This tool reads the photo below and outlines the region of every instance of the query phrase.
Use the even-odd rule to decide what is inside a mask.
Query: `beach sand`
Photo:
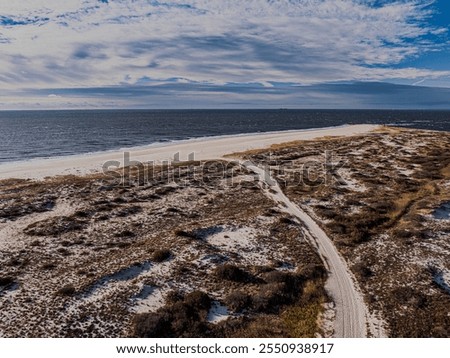
[[[33,160],[21,162],[7,163],[0,165],[0,179],[15,178],[21,178],[42,179],[46,177],[58,175],[84,175],[101,171],[104,163],[110,161],[119,161],[123,167],[125,151],[130,152],[130,160],[142,162],[154,161],[156,164],[166,160],[173,160],[178,153],[180,160],[187,160],[193,152],[195,160],[219,159],[227,154],[254,149],[261,149],[276,144],[300,140],[309,140],[329,136],[350,136],[366,133],[379,127],[372,125],[346,125],[345,126],[317,129],[273,132],[226,136],[200,138],[163,144],[136,147],[125,150],[120,150],[46,159]]]

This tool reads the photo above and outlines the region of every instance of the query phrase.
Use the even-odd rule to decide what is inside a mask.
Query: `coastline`
[[[262,149],[277,144],[299,140],[309,140],[327,136],[349,136],[367,133],[379,127],[378,125],[344,125],[344,126],[310,129],[230,135],[213,137],[204,137],[165,143],[155,143],[148,145],[101,152],[44,159],[34,159],[29,161],[5,163],[0,165],[0,180],[9,178],[28,179],[42,179],[46,177],[61,175],[86,175],[101,171],[104,163],[108,161],[118,161],[123,164],[124,152],[129,152],[131,160],[143,162],[153,161],[160,162],[174,159],[174,154],[179,153],[180,160],[186,160],[192,152],[196,160],[218,159],[227,154],[256,149]]]
[[[349,127],[198,140],[139,151],[140,155],[171,156],[175,147],[182,161],[190,151],[211,161],[180,166],[179,176],[184,185],[168,185],[166,171],[158,170],[138,185],[122,186],[111,176],[95,175],[83,177],[63,176],[41,181],[6,180],[2,182],[3,204],[0,211],[0,249],[6,253],[1,260],[0,307],[8,319],[0,323],[0,337],[147,337],[184,336],[186,326],[196,337],[312,336],[333,337],[440,337],[447,336],[449,299],[447,292],[450,277],[448,231],[448,218],[433,214],[442,207],[446,214],[449,200],[450,176],[449,134],[384,127],[376,129]],[[156,332],[149,323],[171,321],[184,315],[183,307],[206,312],[204,308],[192,307],[192,294],[205,298],[207,315],[198,316],[202,324],[194,333],[188,320]],[[323,176],[322,166],[313,167],[305,174],[304,169],[309,162],[325,159],[325,151],[336,153],[333,162],[339,170],[333,180],[313,183],[308,179]],[[232,160],[224,173],[221,161],[232,157],[242,161]],[[35,317],[46,311],[41,325],[34,325]],[[276,170],[264,171],[271,162],[281,163]],[[239,152],[235,150],[255,147],[265,148]],[[286,284],[301,279],[302,286]],[[90,156],[84,164],[94,165]],[[195,175],[201,169],[203,181]],[[275,311],[271,302],[279,302]],[[418,309],[422,301],[429,303]]]

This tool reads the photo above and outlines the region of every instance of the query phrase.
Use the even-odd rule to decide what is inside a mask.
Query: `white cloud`
[[[404,60],[436,47],[427,35],[441,36],[445,30],[427,25],[430,1],[387,1],[383,7],[374,7],[374,1],[350,0],[245,0],[160,0],[111,0],[107,3],[96,0],[32,0],[12,1],[0,0],[3,22],[0,28],[0,86],[5,90],[97,87],[139,83],[151,84],[169,81],[211,83],[219,85],[227,83],[260,83],[270,89],[271,82],[287,82],[301,84],[315,84],[324,82],[374,80],[439,78],[449,76],[449,72],[398,66]]]

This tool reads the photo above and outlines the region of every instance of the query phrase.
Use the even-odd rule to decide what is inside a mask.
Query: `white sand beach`
[[[179,160],[187,160],[190,154],[194,153],[195,160],[217,159],[231,153],[254,149],[260,149],[268,147],[274,144],[300,140],[308,140],[328,136],[351,136],[369,132],[379,127],[374,125],[346,125],[337,127],[291,131],[270,132],[227,136],[198,138],[189,140],[131,148],[126,150],[130,155],[130,160],[134,161],[145,162],[153,161],[157,163],[166,160],[172,160],[179,152]],[[32,160],[21,162],[7,163],[0,165],[0,179],[15,178],[23,178],[42,179],[49,176],[64,175],[83,175],[101,171],[104,163],[110,161],[117,161],[124,165],[124,150],[117,150],[90,154]]]

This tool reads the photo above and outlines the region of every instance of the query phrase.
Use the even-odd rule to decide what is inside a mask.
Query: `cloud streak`
[[[150,108],[154,109],[169,108],[177,109],[192,108],[257,108],[318,108],[365,109],[369,108],[390,109],[418,109],[422,108],[437,109],[449,109],[450,88],[436,88],[373,82],[360,82],[344,84],[321,84],[302,86],[275,83],[270,87],[256,83],[218,85],[192,82],[173,78],[170,83],[148,84],[139,86],[133,85],[122,85],[105,87],[75,88],[60,88],[18,91],[13,91],[0,99],[0,105],[7,109],[14,109],[18,96],[24,100],[21,104],[31,109],[49,108],[53,109],[106,108]],[[207,98],[207,101],[199,101],[199,98]]]

